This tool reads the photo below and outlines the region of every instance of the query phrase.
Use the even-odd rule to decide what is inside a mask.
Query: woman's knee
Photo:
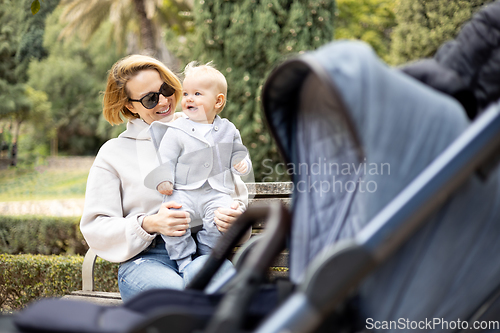
[[[188,265],[184,271],[183,275],[185,287],[189,283],[202,268],[206,262],[210,255],[201,255],[195,259]],[[231,262],[229,260],[225,260],[224,262],[212,279],[210,283],[211,284],[216,281],[223,276],[229,271],[235,269]]]
[[[168,266],[154,260],[140,258],[133,261],[121,264],[118,273],[118,284],[121,296],[124,301],[143,291],[151,289],[183,289],[184,283],[182,278],[177,271]]]
[[[202,255],[197,257],[192,261],[192,262],[187,265],[183,272],[184,287],[185,286],[194,278],[194,277],[201,269],[207,260],[209,256],[207,255]]]

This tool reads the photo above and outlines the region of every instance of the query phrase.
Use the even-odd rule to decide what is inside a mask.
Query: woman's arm
[[[95,251],[97,255],[109,261],[116,262],[122,262],[129,259],[143,250],[151,243],[155,236],[148,233],[141,226],[140,222],[145,213],[138,211],[124,217],[122,201],[121,182],[118,176],[111,171],[94,165],[91,169],[88,177],[84,209],[80,223],[80,229],[88,245]]]
[[[161,204],[161,195],[156,200],[153,195],[149,195],[145,192],[130,196],[130,191],[138,191],[137,186],[125,191],[122,183],[128,181],[122,179],[98,157],[89,173],[86,192],[85,205],[80,224],[81,231],[89,246],[102,258],[114,262],[124,262],[147,248],[158,232],[170,236],[174,236],[184,233],[190,220],[188,213],[170,209],[181,206],[174,203]],[[128,209],[124,208],[123,200],[126,193],[128,193]],[[156,201],[160,209],[153,214]],[[147,202],[141,202],[141,199],[149,198]],[[148,204],[149,208],[144,207],[143,204]],[[138,173],[132,173],[134,177]]]

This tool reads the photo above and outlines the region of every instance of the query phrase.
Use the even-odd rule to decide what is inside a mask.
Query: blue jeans
[[[174,289],[181,290],[190,282],[202,267],[208,258],[208,255],[193,256],[193,261],[180,273],[176,262],[170,259],[166,250],[164,240],[160,237],[156,237],[150,247],[130,260],[120,264],[118,275],[118,284],[122,300],[126,301],[143,291],[151,289]],[[214,283],[227,271],[234,269],[230,261],[227,260],[219,270],[210,283],[209,286]]]

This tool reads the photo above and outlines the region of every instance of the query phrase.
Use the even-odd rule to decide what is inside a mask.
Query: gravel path
[[[26,201],[0,202],[0,215],[33,215],[56,216],[81,216],[82,214],[84,203],[84,199],[64,199],[62,200],[50,200]]]

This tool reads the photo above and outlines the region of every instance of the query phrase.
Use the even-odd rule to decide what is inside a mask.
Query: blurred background
[[[234,123],[241,132],[244,144],[249,148],[255,171],[255,181],[287,181],[286,172],[271,172],[268,166],[282,162],[266,126],[261,109],[260,96],[263,83],[273,68],[286,59],[319,47],[334,39],[360,39],[369,43],[383,60],[393,66],[433,55],[439,45],[455,36],[459,28],[476,10],[489,1],[469,0],[184,0],[0,0],[0,166],[4,171],[0,181],[6,185],[13,177],[48,165],[50,158],[74,156],[95,156],[102,143],[124,131],[124,125],[112,127],[103,120],[101,103],[107,72],[114,62],[128,54],[141,53],[155,56],[180,75],[185,64],[195,59],[202,62],[213,61],[227,78],[229,86],[227,106],[222,115]]]
[[[66,295],[81,288],[81,266],[87,246],[79,230],[79,222],[83,207],[88,171],[101,145],[124,130],[125,125],[111,127],[102,117],[102,96],[109,68],[119,59],[129,54],[140,53],[155,56],[180,75],[185,64],[193,60],[204,62],[212,61],[228,80],[228,103],[222,114],[237,126],[252,158],[256,181],[288,181],[289,177],[266,125],[260,99],[263,84],[271,71],[283,61],[319,47],[335,39],[360,39],[370,44],[378,55],[390,66],[397,66],[414,60],[433,56],[440,44],[455,37],[460,27],[482,6],[491,1],[466,0],[144,0],[0,0],[0,313],[20,309],[34,299]],[[117,292],[116,265],[99,259],[96,265],[97,290]]]

